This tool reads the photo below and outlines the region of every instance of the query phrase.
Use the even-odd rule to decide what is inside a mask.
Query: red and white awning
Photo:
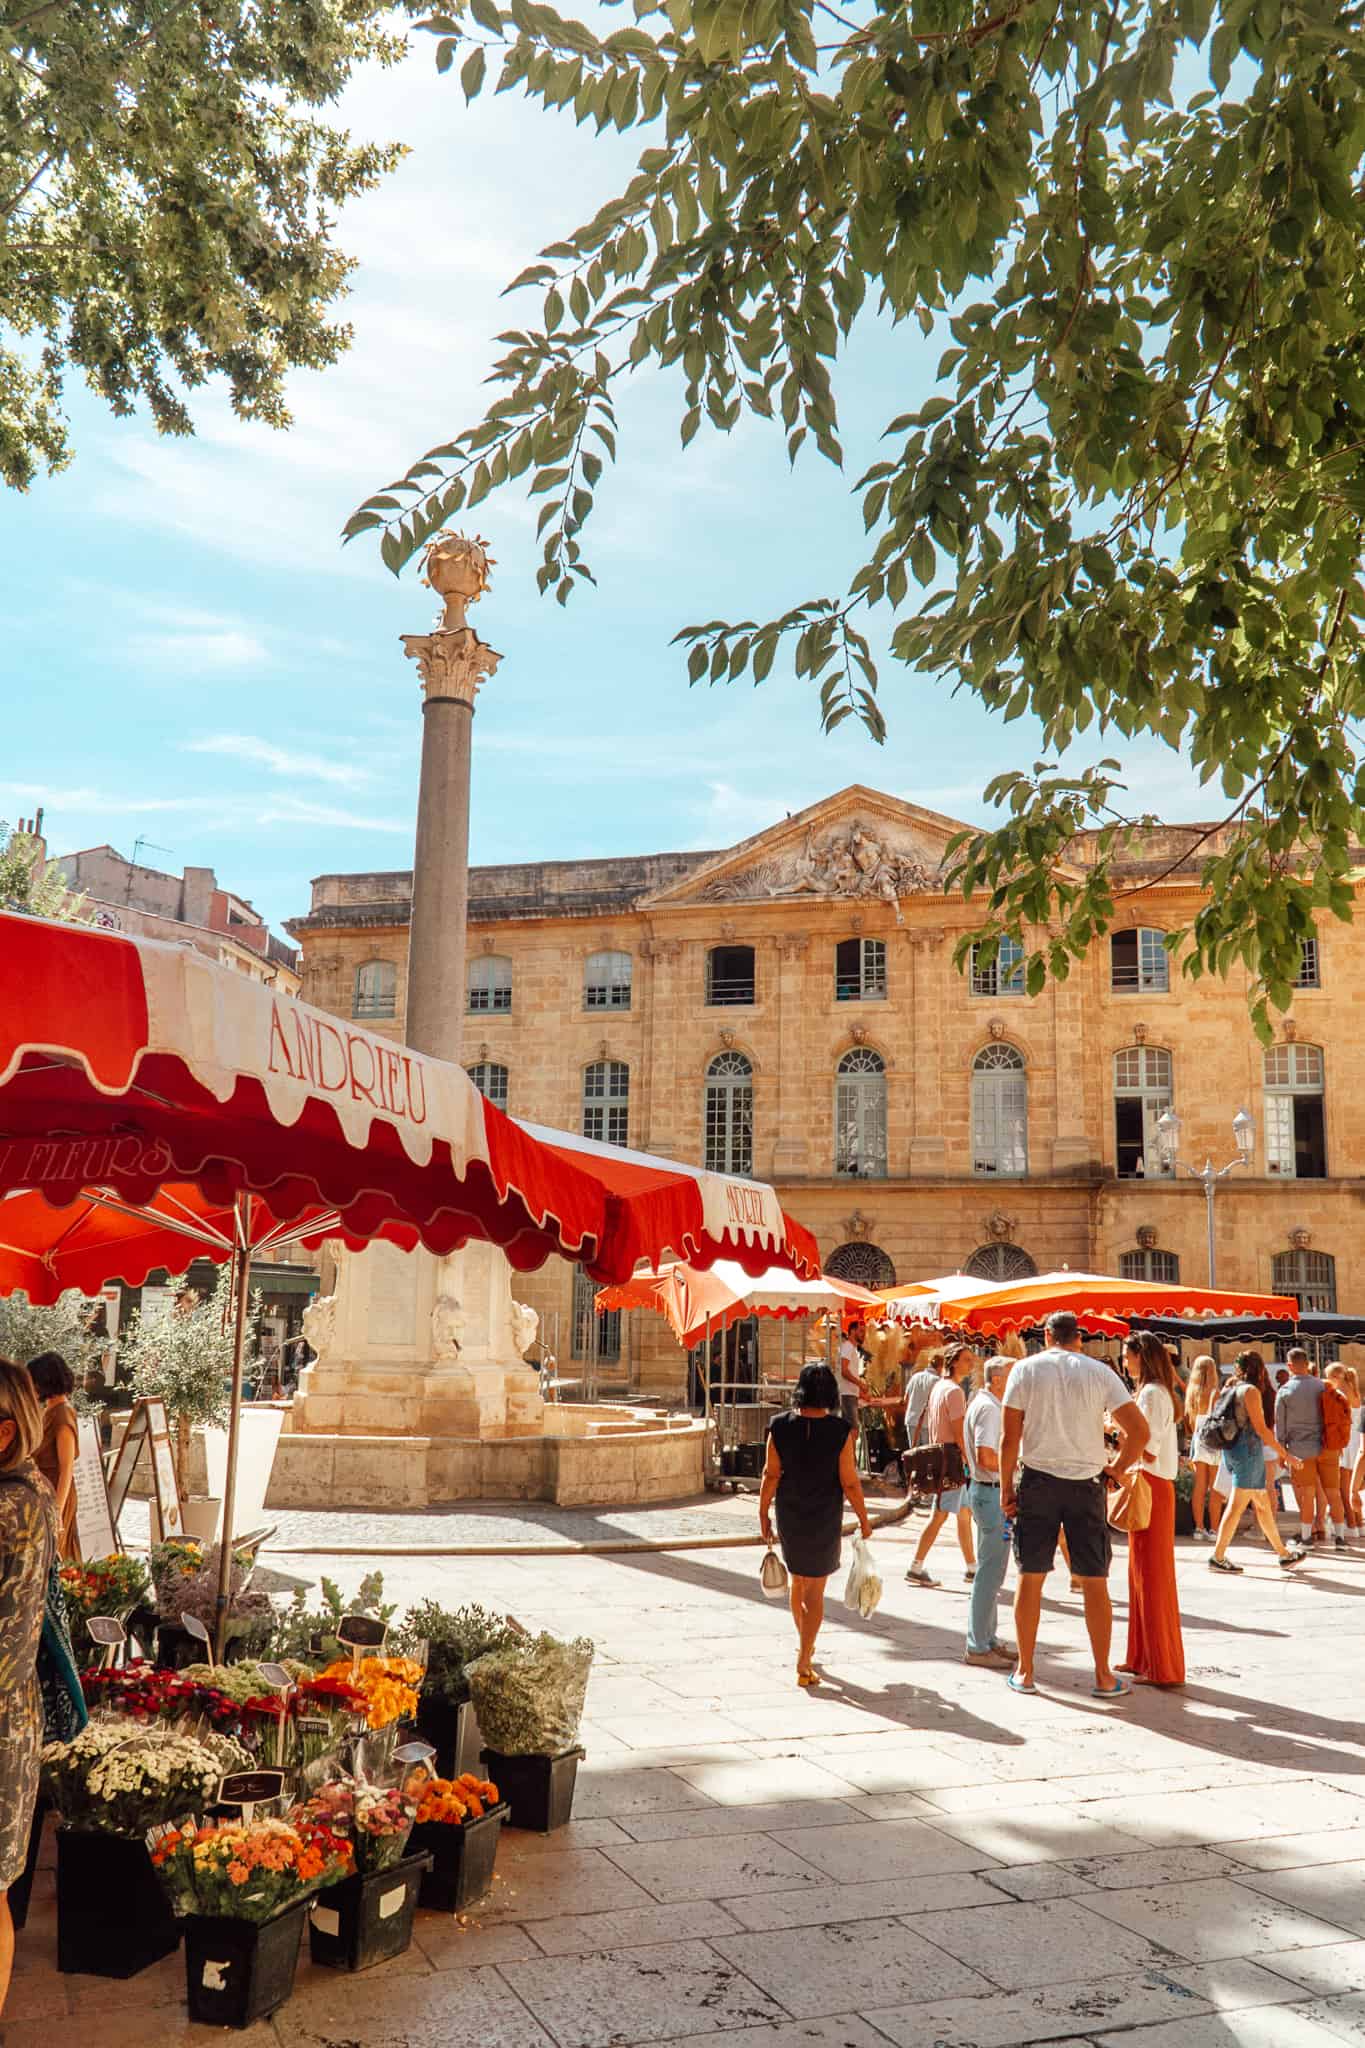
[[[519,1270],[537,1266],[553,1254],[580,1261],[597,1280],[626,1279],[638,1264],[683,1255],[701,1266],[724,1254],[761,1268],[782,1258],[805,1272],[818,1266],[813,1238],[784,1218],[772,1189],[518,1125],[482,1097],[462,1068],[426,1057],[177,946],[0,913],[0,1192],[33,1189],[55,1206],[71,1205],[93,1187],[144,1209],[166,1183],[193,1183],[210,1202],[228,1206],[239,1192],[258,1193],[281,1224],[335,1211],[339,1234],[360,1244],[398,1224],[438,1254],[477,1238],[498,1244]]]

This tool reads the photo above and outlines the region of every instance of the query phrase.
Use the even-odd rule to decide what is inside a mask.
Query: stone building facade
[[[1196,1165],[1235,1157],[1231,1118],[1244,1106],[1257,1122],[1253,1162],[1222,1181],[1215,1206],[1218,1283],[1300,1292],[1306,1304],[1352,1309],[1365,1302],[1365,1118],[1358,1107],[1365,1078],[1359,1023],[1365,949],[1354,928],[1333,921],[1307,949],[1292,1011],[1267,1052],[1249,1024],[1246,975],[1192,982],[1161,943],[1199,904],[1194,827],[1162,827],[1132,842],[1114,929],[1065,980],[1028,997],[1019,962],[974,958],[959,971],[953,948],[976,919],[970,906],[943,893],[940,867],[957,822],[856,785],[725,851],[472,868],[464,1064],[512,1115],[772,1180],[788,1209],[814,1230],[829,1269],[877,1286],[963,1269],[1007,1276],[1064,1266],[1207,1282],[1204,1190],[1162,1163],[1155,1122],[1168,1105],[1181,1117],[1180,1156]],[[401,1037],[411,875],[369,872],[317,878],[310,912],[287,927],[301,945],[304,998]],[[586,1285],[554,1263],[519,1283],[568,1375],[596,1352],[603,1386],[618,1379],[660,1396],[685,1392],[686,1365],[662,1326],[592,1325]],[[738,1372],[752,1366],[751,1339],[735,1338]],[[1081,838],[1068,857],[1080,869],[1093,854]],[[757,1334],[765,1353],[780,1341],[772,1326]]]

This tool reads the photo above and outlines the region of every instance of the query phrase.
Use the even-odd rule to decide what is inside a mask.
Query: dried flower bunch
[[[573,1747],[577,1740],[595,1648],[587,1638],[566,1642],[546,1634],[525,1638],[482,1657],[467,1667],[471,1696],[487,1746],[505,1755],[558,1755]]]

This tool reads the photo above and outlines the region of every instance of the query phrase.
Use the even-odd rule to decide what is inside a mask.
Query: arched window
[[[994,958],[987,959],[988,948],[979,943],[973,945],[971,951],[970,986],[972,995],[980,997],[1011,997],[1025,995],[1025,972],[1023,947],[1016,941],[1003,936],[998,942]]]
[[[504,956],[486,953],[470,961],[468,972],[468,1007],[470,1012],[509,1012],[512,1007],[512,961]]]
[[[571,1356],[576,1359],[594,1359],[599,1362],[615,1363],[620,1360],[622,1316],[620,1310],[596,1311],[595,1298],[599,1285],[579,1266],[575,1266],[573,1278]]]
[[[709,1171],[746,1175],[752,1173],[752,1069],[749,1060],[736,1051],[725,1051],[715,1057],[707,1068],[704,1111],[704,1164]]]
[[[727,945],[709,949],[706,958],[706,1002],[708,1006],[751,1005],[755,999],[755,956],[753,947]]]
[[[1033,1259],[1021,1248],[1009,1243],[994,1242],[977,1248],[961,1268],[964,1274],[1000,1282],[1023,1280],[1036,1274],[1037,1268]]]
[[[508,1103],[508,1068],[503,1064],[487,1061],[482,1061],[467,1069],[469,1076],[481,1093],[499,1109],[506,1111]]]
[[[1272,1047],[1264,1053],[1264,1101],[1266,1172],[1288,1178],[1326,1178],[1323,1052],[1319,1047],[1296,1043]]]
[[[613,1060],[600,1060],[585,1066],[583,1078],[582,1124],[583,1136],[597,1141],[624,1147],[628,1145],[629,1069],[626,1063]]]
[[[835,1173],[841,1176],[879,1178],[887,1173],[887,1123],[885,1065],[880,1055],[868,1047],[855,1047],[840,1059],[836,1073],[835,1128]]]
[[[837,1001],[884,1000],[887,994],[886,947],[882,939],[852,937],[838,943],[835,949],[835,993]]]
[[[1154,1177],[1170,1171],[1163,1162],[1156,1125],[1159,1118],[1172,1104],[1172,1058],[1165,1049],[1136,1046],[1120,1050],[1114,1057],[1114,1091],[1116,1166],[1118,1177]]]
[[[1335,1311],[1337,1307],[1335,1260],[1331,1255],[1306,1249],[1295,1249],[1272,1256],[1272,1288],[1275,1293],[1291,1295],[1297,1299],[1300,1309],[1314,1311]]]
[[[1111,967],[1111,987],[1114,992],[1167,992],[1169,988],[1169,955],[1165,946],[1165,934],[1155,929],[1139,928],[1111,934],[1110,943]]]
[[[1120,1277],[1127,1279],[1173,1284],[1179,1281],[1179,1257],[1175,1254],[1164,1249],[1141,1248],[1121,1253],[1119,1263]]]
[[[995,1042],[982,1050],[974,1060],[971,1079],[972,1167],[974,1174],[1017,1177],[1027,1173],[1027,1081],[1023,1056],[1014,1046]]]
[[[362,964],[356,971],[353,998],[353,1017],[359,1020],[392,1019],[396,1013],[396,969],[392,963],[382,960],[372,960]]]
[[[628,1011],[631,1006],[632,958],[631,953],[618,951],[602,951],[590,955],[585,963],[584,978],[584,1008],[590,1010],[607,1010]]]
[[[829,1276],[874,1290],[892,1287],[896,1284],[896,1272],[892,1260],[879,1246],[866,1242],[850,1241],[836,1248],[825,1263],[824,1270]]]

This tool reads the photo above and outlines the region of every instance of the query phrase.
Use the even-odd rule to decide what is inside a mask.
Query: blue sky
[[[159,866],[208,865],[276,922],[307,908],[309,879],[320,872],[410,865],[421,696],[397,636],[429,625],[434,603],[412,568],[396,583],[364,538],[342,552],[337,530],[360,499],[478,414],[495,332],[522,317],[499,290],[543,245],[587,218],[630,171],[635,150],[507,95],[465,107],[453,73],[439,79],[426,37],[401,69],[358,79],[343,110],[354,130],[412,144],[401,171],[342,217],[341,240],[361,261],[348,309],[356,342],[337,369],[294,379],[290,433],[241,426],[217,396],[198,395],[194,440],[160,440],[144,419],[117,422],[73,388],[77,459],[64,474],[0,499],[0,668],[6,705],[0,819],[45,807],[54,852],[108,842]],[[1035,735],[894,666],[882,670],[889,739],[879,748],[849,721],[831,738],[820,733],[814,691],[777,667],[767,685],[689,690],[676,629],[709,617],[764,616],[801,598],[840,590],[861,556],[862,516],[848,491],[886,418],[929,395],[938,348],[907,328],[867,332],[842,378],[846,480],[814,454],[789,471],[779,435],[756,422],[678,453],[676,387],[643,379],[622,405],[622,465],[606,474],[586,541],[599,582],[562,608],[535,594],[535,505],[499,494],[473,515],[499,563],[476,623],[505,659],[477,708],[471,856],[481,862],[723,846],[852,781],[864,781],[968,821],[987,817],[979,791],[993,773],[1032,761]],[[1134,803],[1180,819],[1206,808],[1178,760],[1156,747],[1128,758]]]

